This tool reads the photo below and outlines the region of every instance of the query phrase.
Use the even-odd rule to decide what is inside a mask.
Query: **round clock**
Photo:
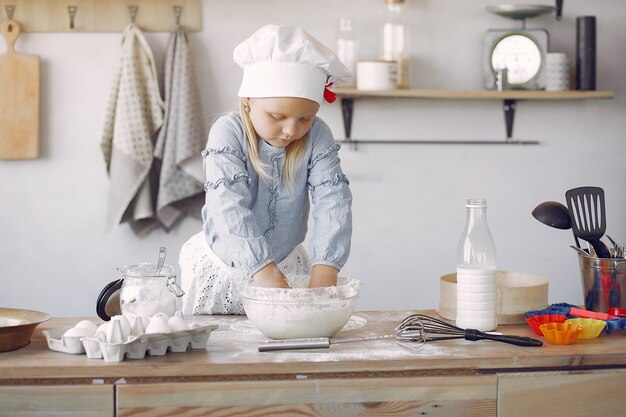
[[[484,69],[485,87],[489,89],[495,88],[495,80],[498,70],[506,68],[509,88],[516,89],[543,89],[541,73],[542,75],[544,57],[547,50],[548,36],[546,31],[541,29],[534,29],[526,30],[520,29],[518,30],[489,30],[485,38],[484,51]]]

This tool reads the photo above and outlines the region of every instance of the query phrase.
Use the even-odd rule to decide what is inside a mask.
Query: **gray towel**
[[[203,128],[201,105],[196,82],[192,52],[185,30],[178,24],[170,36],[165,59],[165,119],[164,124],[158,135],[154,156],[160,161],[160,173],[157,203],[157,216],[162,226],[168,231],[181,216],[192,215],[199,218],[204,199],[202,158],[200,154],[206,141],[206,134]]]
[[[106,231],[110,232],[118,223],[129,222],[137,234],[145,232],[155,226],[152,193],[149,174],[152,165],[154,149],[153,140],[163,122],[163,102],[160,95],[153,55],[140,29],[131,23],[124,31],[122,41],[121,61],[114,76],[101,135],[101,146],[110,179],[110,188],[106,221]]]

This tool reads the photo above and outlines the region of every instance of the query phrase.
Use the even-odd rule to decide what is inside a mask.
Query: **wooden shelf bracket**
[[[512,141],[514,118],[516,107],[516,100],[512,99],[505,99],[503,102],[503,106],[504,114],[506,129],[506,141]]]

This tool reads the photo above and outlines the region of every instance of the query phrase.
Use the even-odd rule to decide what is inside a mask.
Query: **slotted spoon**
[[[605,244],[599,240],[603,237],[606,230],[606,219],[604,190],[599,187],[588,186],[586,187],[580,187],[568,190],[565,194],[568,209],[571,219],[573,232],[576,237],[585,240],[591,244],[599,258],[611,258],[610,252]]]

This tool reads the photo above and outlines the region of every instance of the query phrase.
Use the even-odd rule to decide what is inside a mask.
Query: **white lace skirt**
[[[241,271],[227,265],[215,255],[207,243],[202,231],[189,239],[183,246],[180,253],[179,264],[181,271],[181,287],[185,293],[182,300],[182,310],[184,315],[221,314],[245,314],[241,298],[239,294],[238,286],[245,277]],[[310,259],[302,245],[298,245],[283,261],[278,264],[279,269],[286,275],[296,274],[301,275],[310,274]]]

